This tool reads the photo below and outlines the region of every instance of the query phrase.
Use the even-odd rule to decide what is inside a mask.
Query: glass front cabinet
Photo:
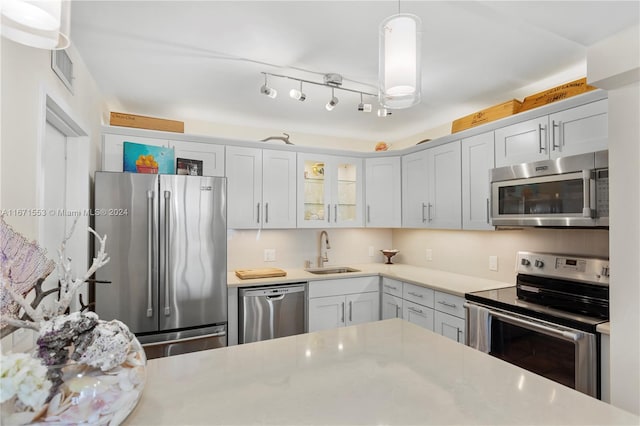
[[[326,155],[303,154],[298,153],[298,172],[303,175],[298,180],[298,228],[345,227],[359,227],[363,225],[363,160],[358,158]]]

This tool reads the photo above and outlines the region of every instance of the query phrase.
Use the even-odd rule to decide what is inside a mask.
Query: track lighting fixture
[[[340,100],[335,95],[335,90],[339,90],[360,94],[360,102],[358,105],[358,111],[368,112],[372,112],[372,103],[364,103],[363,96],[377,97],[377,94],[342,87],[342,75],[334,73],[324,74],[323,78],[323,82],[317,82],[284,75],[262,72],[265,77],[265,82],[261,89],[261,93],[265,94],[273,98],[275,98],[275,90],[267,85],[267,76],[282,78],[296,81],[300,84],[299,89],[291,89],[289,93],[291,98],[302,101],[306,100],[306,94],[302,92],[302,84],[304,83],[327,87],[331,88],[331,98],[325,107],[328,111],[332,111]]]
[[[303,101],[306,99],[306,95],[302,91],[302,81],[300,81],[300,88],[299,90],[295,89],[291,89],[289,93],[290,97],[296,100]]]
[[[263,85],[260,89],[260,93],[266,95],[271,98],[276,98],[277,94],[277,90],[268,86],[267,81],[267,76],[265,73],[265,81]]]
[[[372,111],[372,105],[368,103],[364,103],[362,93],[360,95],[360,102],[358,105],[358,111],[364,112],[368,112],[367,113]]]
[[[338,103],[338,99],[334,94],[334,89],[332,86],[332,96],[330,100],[325,106],[326,110],[328,111],[332,111],[337,104]]]
[[[377,116],[380,117],[384,117],[392,115],[391,111],[385,108],[381,108],[377,110]]]

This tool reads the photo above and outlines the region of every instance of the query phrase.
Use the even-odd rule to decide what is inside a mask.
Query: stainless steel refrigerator
[[[225,346],[227,322],[226,178],[179,175],[160,175],[110,172],[95,172],[95,196],[94,227],[98,233],[107,235],[106,250],[111,260],[96,273],[96,280],[110,283],[96,283],[94,293],[95,311],[103,320],[117,319],[127,324],[144,346],[149,358]]]

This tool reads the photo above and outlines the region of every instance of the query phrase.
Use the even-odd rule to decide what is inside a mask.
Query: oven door
[[[584,170],[577,172],[556,175],[497,181],[491,183],[492,210],[491,208],[492,225],[499,226],[596,226],[595,176],[592,170]]]
[[[598,397],[598,379],[597,336],[593,334],[502,310],[482,306],[466,302],[467,318],[467,345],[525,369],[594,397]]]

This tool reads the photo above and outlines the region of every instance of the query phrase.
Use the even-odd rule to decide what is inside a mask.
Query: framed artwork
[[[173,148],[169,148],[157,146],[134,143],[125,141],[123,144],[123,171],[128,172],[154,174],[174,174],[174,152]]]
[[[203,176],[203,160],[186,159],[182,158],[177,158],[176,167],[176,174],[180,175],[184,175]]]

